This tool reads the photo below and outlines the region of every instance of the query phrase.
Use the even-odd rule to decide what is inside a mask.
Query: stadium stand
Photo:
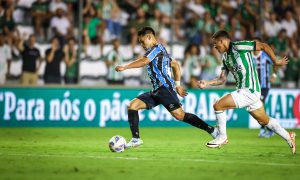
[[[295,0],[277,1],[255,1],[244,0],[240,1],[228,0],[223,1],[207,0],[178,0],[174,1],[142,0],[134,0],[134,5],[131,1],[103,0],[92,1],[90,0],[84,1],[82,12],[83,21],[79,23],[79,0],[9,0],[0,2],[0,31],[5,37],[5,41],[12,49],[13,58],[10,68],[10,73],[7,83],[16,83],[16,79],[20,78],[22,63],[19,52],[15,48],[20,38],[26,38],[33,33],[37,38],[37,46],[43,59],[45,58],[45,50],[50,47],[50,41],[53,36],[58,36],[62,48],[66,40],[71,37],[79,38],[79,24],[83,24],[82,39],[83,44],[80,56],[79,74],[80,84],[106,84],[107,67],[104,62],[107,54],[112,48],[111,41],[116,38],[121,39],[120,51],[126,61],[131,60],[144,52],[137,45],[133,47],[131,28],[133,24],[137,29],[139,22],[139,16],[145,17],[146,21],[142,25],[150,25],[156,30],[159,41],[167,46],[170,54],[182,64],[188,55],[188,48],[190,44],[196,44],[200,47],[199,62],[203,62],[205,57],[214,57],[220,62],[219,56],[210,53],[211,44],[209,38],[215,30],[222,29],[228,30],[234,40],[251,39],[259,35],[266,42],[272,45],[276,53],[280,56],[288,56],[292,61],[293,66],[287,66],[280,70],[275,85],[287,87],[299,87],[300,71],[300,53],[299,49],[300,43],[299,39],[300,29],[300,2]],[[51,18],[57,15],[57,9],[63,10],[65,16],[71,24],[71,28],[66,35],[59,34],[50,27]],[[142,70],[124,72],[125,84],[140,85],[144,80],[140,78],[143,74]],[[42,13],[43,21],[39,26],[32,13]],[[38,72],[40,79],[39,84],[43,84],[42,79],[44,71],[44,62]],[[61,61],[61,74],[63,78],[65,71],[65,63]],[[203,67],[201,66],[197,71],[200,78]],[[223,64],[219,63],[216,69],[217,73]],[[293,76],[288,74],[293,71]],[[263,10],[261,14],[259,8]],[[231,76],[230,81],[234,81]]]

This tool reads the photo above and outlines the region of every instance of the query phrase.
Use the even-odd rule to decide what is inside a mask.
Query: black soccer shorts
[[[261,97],[260,98],[263,103],[265,103],[265,101],[269,93],[269,88],[261,88]]]
[[[181,107],[181,104],[177,96],[177,93],[171,88],[169,88],[162,86],[157,89],[157,90],[149,92],[144,93],[138,96],[137,98],[142,101],[147,105],[147,109],[151,109],[161,104],[170,112],[171,112]]]

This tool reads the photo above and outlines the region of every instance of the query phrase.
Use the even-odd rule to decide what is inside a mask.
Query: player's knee
[[[264,117],[260,119],[257,119],[258,123],[263,126],[267,125],[269,122],[269,117],[267,116]]]
[[[135,111],[139,110],[139,107],[137,103],[131,102],[130,102],[127,108],[129,109],[127,110],[137,110]]]
[[[219,111],[222,110],[222,106],[218,101],[214,103],[213,107],[215,111]]]
[[[172,114],[174,118],[175,117],[177,120],[182,121],[183,121],[185,113],[183,112],[184,113],[180,112],[176,112],[178,113],[174,113]]]

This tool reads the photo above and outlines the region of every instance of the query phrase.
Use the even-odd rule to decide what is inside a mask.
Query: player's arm
[[[278,66],[273,66],[273,72],[270,78],[270,82],[273,83],[276,81],[278,69]],[[273,65],[273,61],[271,60],[269,59],[271,58],[268,58],[268,62]]]
[[[202,80],[198,81],[198,87],[201,89],[203,89],[209,86],[216,86],[224,84],[227,80],[227,78],[229,71],[226,69],[222,69],[220,76],[218,78],[211,80]]]
[[[127,69],[138,68],[143,67],[150,63],[151,61],[146,57],[140,57],[142,58],[138,58],[138,59],[131,62],[125,65],[118,66],[114,69],[119,72],[119,71],[123,71]]]
[[[175,82],[176,90],[178,94],[182,97],[186,96],[187,94],[186,90],[180,85],[181,76],[181,72],[179,63],[174,59],[172,59],[171,64],[171,66]]]
[[[267,53],[267,54],[271,59],[273,61],[273,65],[276,66],[280,66],[288,64],[289,61],[287,57],[284,57],[278,60],[277,61],[276,56],[274,52],[270,46],[268,44],[257,41],[256,42],[256,50],[262,50]]]

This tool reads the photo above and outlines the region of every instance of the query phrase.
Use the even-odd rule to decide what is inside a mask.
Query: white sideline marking
[[[28,154],[16,153],[8,154],[0,153],[0,156],[18,156],[37,157],[49,157],[68,158],[83,158],[102,159],[113,159],[132,160],[152,161],[161,160],[169,160],[167,159],[163,159],[157,158],[159,159],[149,158],[127,157],[117,156],[113,157],[89,155],[82,154],[82,155],[62,154]],[[176,159],[182,161],[197,162],[216,163],[235,164],[242,164],[257,165],[276,166],[295,166],[300,167],[300,164],[289,164],[283,163],[285,164],[279,163],[273,163],[259,162],[239,161],[227,161],[215,160],[195,159],[188,159],[185,158],[181,159]]]

